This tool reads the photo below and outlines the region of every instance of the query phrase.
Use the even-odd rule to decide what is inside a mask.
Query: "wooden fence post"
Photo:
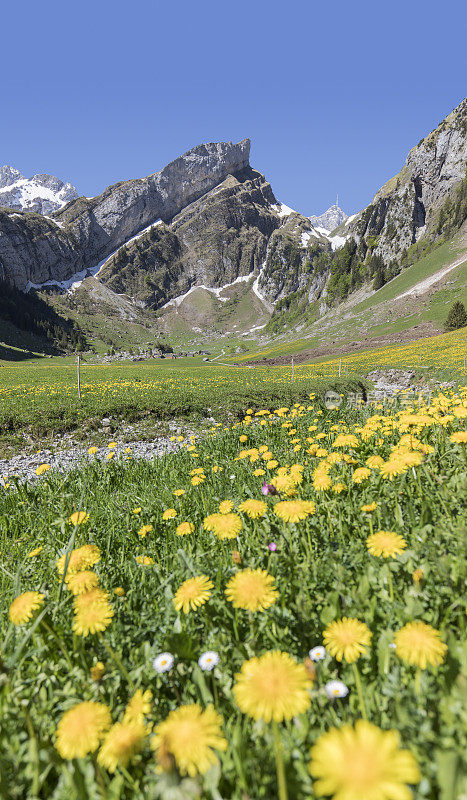
[[[77,373],[78,393],[78,398],[80,401],[81,397],[80,376],[80,356],[78,353],[77,358]]]

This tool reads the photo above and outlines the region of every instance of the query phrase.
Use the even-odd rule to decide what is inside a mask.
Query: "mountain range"
[[[10,166],[0,169],[0,276],[5,286],[51,298],[54,293],[69,298],[60,308],[79,310],[80,303],[88,306],[104,295],[107,308],[114,305],[120,316],[141,312],[156,315],[169,331],[183,322],[185,328],[205,333],[219,332],[219,319],[232,318],[228,324],[235,333],[263,328],[273,332],[276,321],[294,306],[308,319],[323,316],[363,285],[378,289],[411,263],[414,248],[426,247],[459,229],[466,217],[467,103],[465,99],[438,127],[411,150],[400,173],[378,190],[369,206],[350,218],[334,204],[321,216],[306,217],[278,201],[268,180],[249,164],[250,141],[210,143],[196,146],[155,174],[114,184],[94,198],[78,197],[75,188],[50,175],[37,175],[28,180]]]

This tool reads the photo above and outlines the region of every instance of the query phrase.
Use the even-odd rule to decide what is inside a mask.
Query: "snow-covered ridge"
[[[69,183],[49,174],[38,174],[28,179],[15,168],[7,165],[0,168],[0,206],[8,207],[21,211],[28,211],[47,215],[61,208],[71,200],[77,199],[78,195],[76,188]]]

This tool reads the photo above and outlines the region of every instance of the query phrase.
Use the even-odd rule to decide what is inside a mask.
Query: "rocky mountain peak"
[[[14,183],[18,180],[25,178],[17,169],[9,165],[4,166],[0,167],[0,189],[7,187]]]
[[[75,199],[79,196],[76,188],[69,183],[65,183],[55,176],[47,174],[37,174],[28,179],[15,168],[9,165],[0,167],[0,205],[18,211],[25,211],[34,212],[46,215],[58,210],[70,201]]]
[[[322,228],[330,232],[339,226],[348,219],[348,215],[344,213],[337,204],[332,204],[323,214],[310,216],[309,218],[313,226]]]

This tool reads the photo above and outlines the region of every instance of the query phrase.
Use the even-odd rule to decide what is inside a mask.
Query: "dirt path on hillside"
[[[398,295],[393,301],[397,301],[405,297],[416,297],[425,292],[437,283],[456,267],[464,263],[467,259],[467,254],[464,253],[463,255],[450,264],[446,266],[433,275],[421,281],[408,290]]]

